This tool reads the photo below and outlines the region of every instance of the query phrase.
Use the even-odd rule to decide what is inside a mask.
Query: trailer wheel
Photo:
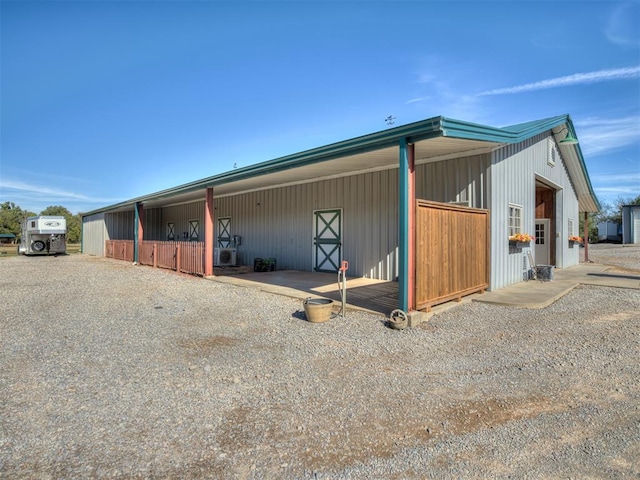
[[[32,245],[33,250],[40,252],[44,250],[45,248],[45,244],[43,241],[37,240],[38,241],[34,241]]]

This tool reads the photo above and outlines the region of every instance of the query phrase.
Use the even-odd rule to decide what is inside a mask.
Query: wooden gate
[[[489,211],[484,210],[422,200],[417,200],[416,209],[416,309],[421,310],[428,310],[434,305],[455,299],[460,300],[462,296],[484,291],[489,286],[489,272],[490,250],[489,246],[490,232]]]

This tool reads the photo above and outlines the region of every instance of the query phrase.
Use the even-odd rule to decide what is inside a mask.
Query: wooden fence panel
[[[147,265],[154,266],[154,256],[155,244],[158,242],[147,241],[143,241],[139,248],[139,264],[143,265]]]
[[[204,242],[147,241],[143,241],[140,245],[138,260],[139,264],[174,270],[184,273],[204,275],[205,269],[205,260],[204,256],[205,248]],[[106,240],[105,257],[133,262],[134,256],[134,240]]]
[[[179,263],[181,272],[204,275],[204,242],[181,242],[180,249],[180,261]]]
[[[416,309],[421,310],[429,310],[433,305],[460,298],[465,295],[486,290],[489,283],[489,231],[490,227],[488,210],[475,209],[448,204],[418,200],[416,211]]]
[[[158,268],[163,268],[167,269],[176,270],[176,242],[159,242],[156,251],[157,258],[156,260],[156,264]]]
[[[106,241],[105,250],[105,257],[110,258],[114,258],[114,246],[113,241],[109,240]]]
[[[134,254],[133,249],[134,245],[132,240],[107,240],[106,243],[105,255],[107,258],[111,258],[133,262]]]

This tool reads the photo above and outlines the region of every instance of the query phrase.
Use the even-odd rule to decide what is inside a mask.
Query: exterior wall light
[[[566,129],[567,133],[564,139],[559,141],[560,144],[567,145],[571,145],[578,144],[579,142],[577,138],[573,136],[567,127],[565,127],[557,133],[558,135],[564,131],[565,131]]]

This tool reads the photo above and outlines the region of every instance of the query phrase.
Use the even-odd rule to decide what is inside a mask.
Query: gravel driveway
[[[14,257],[1,260],[0,383],[0,477],[13,479],[86,478],[363,479],[468,478],[639,478],[640,466],[640,290],[580,287],[546,309],[532,311],[470,302],[436,316],[418,328],[395,332],[385,326],[383,318],[355,311],[320,325],[305,322],[299,301],[254,290],[83,255],[53,257]]]

